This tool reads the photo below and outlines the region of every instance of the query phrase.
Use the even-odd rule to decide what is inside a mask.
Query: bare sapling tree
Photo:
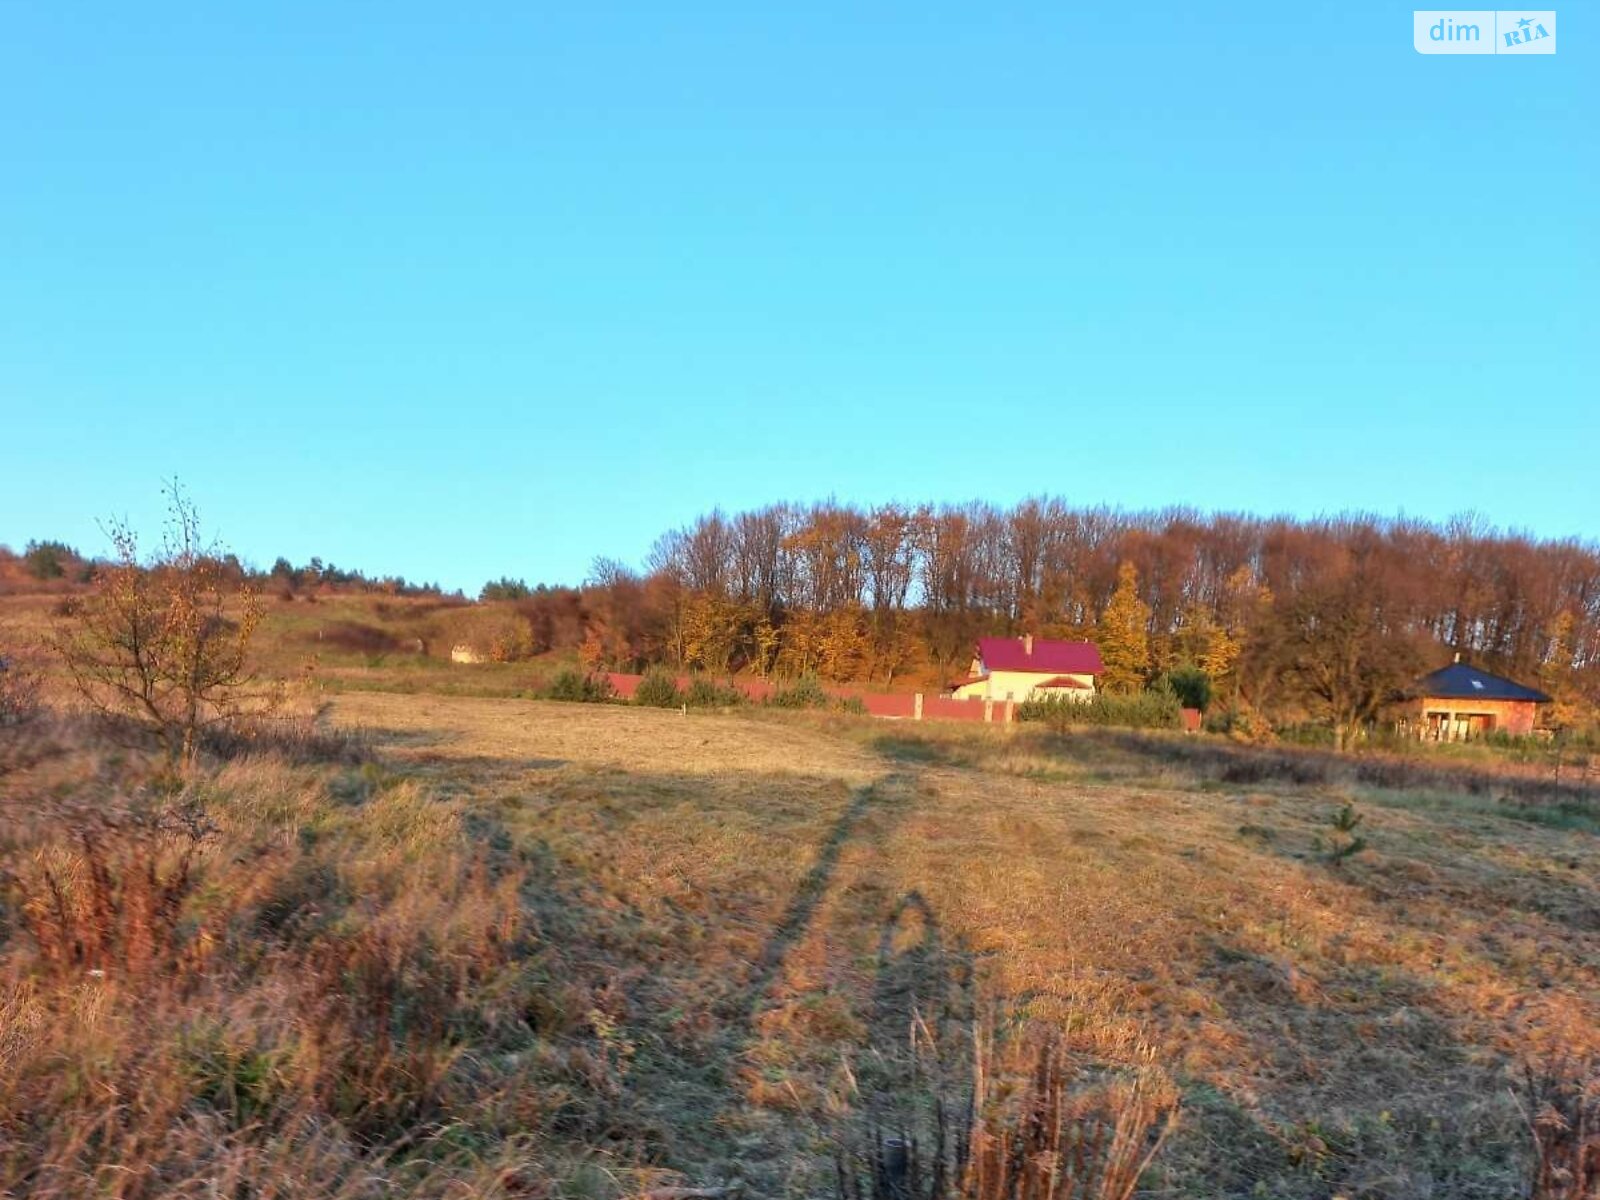
[[[169,515],[160,550],[147,561],[140,559],[137,536],[125,520],[109,523],[113,557],[96,572],[91,590],[57,629],[52,641],[78,691],[94,709],[104,714],[132,720],[153,734],[171,766],[185,773],[194,765],[204,732],[268,712],[276,703],[276,693],[259,686],[250,665],[249,647],[263,611],[258,593],[224,558],[217,545],[203,540],[198,510],[174,481],[165,488]]]

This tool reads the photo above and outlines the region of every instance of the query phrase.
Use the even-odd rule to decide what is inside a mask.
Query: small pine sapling
[[[1329,864],[1337,868],[1367,848],[1367,839],[1356,832],[1364,820],[1364,814],[1357,811],[1353,803],[1347,802],[1329,819],[1329,824],[1334,833],[1325,850]]]

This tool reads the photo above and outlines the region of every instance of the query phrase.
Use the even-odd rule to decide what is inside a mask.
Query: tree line
[[[232,553],[219,552],[215,565],[229,584],[249,584],[266,593],[285,599],[322,593],[363,593],[444,598],[448,595],[438,583],[414,582],[401,575],[369,575],[358,569],[344,569],[315,556],[299,567],[280,555],[269,570],[254,569]],[[85,590],[97,576],[117,563],[115,552],[110,558],[89,556],[60,540],[30,540],[20,554],[0,545],[0,594],[45,591],[68,593]]]
[[[774,505],[730,515],[716,510],[659,537],[641,570],[600,558],[580,589],[543,589],[515,600],[547,635],[541,649],[576,643],[590,666],[633,670],[657,662],[714,674],[803,675],[892,686],[909,675],[944,684],[964,675],[976,638],[990,634],[1093,639],[1100,643],[1110,691],[1132,691],[1177,668],[1203,670],[1221,703],[1278,719],[1319,718],[1345,729],[1369,720],[1412,678],[1460,653],[1475,663],[1542,686],[1558,699],[1550,716],[1560,725],[1589,719],[1600,696],[1600,546],[1584,540],[1538,540],[1468,515],[1441,524],[1360,514],[1302,520],[1170,510],[1140,513],[1037,497],[1007,508],[981,503],[939,506]],[[497,595],[517,595],[515,580],[488,585]]]
[[[1007,508],[981,503],[930,505],[777,504],[729,515],[717,509],[660,537],[638,570],[611,558],[597,559],[582,586],[533,586],[508,576],[487,583],[481,594],[516,627],[495,640],[507,657],[576,651],[590,669],[637,670],[656,664],[718,676],[738,673],[874,685],[938,687],[964,678],[976,638],[990,634],[1095,639],[1105,661],[1104,689],[1126,694],[1168,679],[1246,722],[1323,721],[1342,734],[1374,718],[1410,681],[1456,654],[1552,694],[1545,724],[1561,729],[1594,725],[1600,698],[1600,547],[1590,541],[1537,539],[1468,515],[1440,523],[1357,514],[1302,520],[1171,510],[1133,513],[1042,497]],[[283,559],[259,572],[224,554],[218,558],[218,580],[286,598],[319,591],[363,591],[444,598],[436,586],[363,576],[315,559],[300,568]],[[34,542],[19,556],[0,549],[0,588],[82,588],[107,566],[59,542]]]

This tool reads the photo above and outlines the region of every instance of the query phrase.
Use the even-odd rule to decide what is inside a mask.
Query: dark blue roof
[[[1521,685],[1509,679],[1458,662],[1438,670],[1418,681],[1413,690],[1417,696],[1447,699],[1473,699],[1549,703],[1551,698],[1544,693]]]

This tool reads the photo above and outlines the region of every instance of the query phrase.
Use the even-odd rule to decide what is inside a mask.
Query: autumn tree
[[[595,559],[582,592],[583,638],[580,648],[580,658],[591,671],[604,668],[630,670],[645,663],[651,656],[652,625],[648,585],[619,561],[603,557]]]
[[[781,644],[777,657],[778,670],[781,674],[794,677],[810,674],[815,671],[820,661],[826,632],[826,620],[822,615],[810,610],[798,610],[790,613],[783,628]]]
[[[1573,633],[1575,623],[1570,611],[1561,611],[1546,624],[1545,645],[1538,671],[1540,685],[1551,698],[1547,719],[1548,726],[1557,731],[1565,731],[1580,723],[1582,712],[1581,697],[1573,676],[1572,665],[1574,656]]]
[[[820,649],[820,663],[822,674],[831,681],[842,682],[855,678],[862,669],[869,651],[870,639],[866,618],[859,606],[849,605],[832,612],[825,620]]]
[[[701,592],[692,594],[687,603],[683,618],[683,662],[714,674],[725,674],[730,671],[742,639],[742,614],[739,606],[719,592]]]
[[[1306,700],[1325,717],[1333,731],[1336,748],[1345,749],[1359,729],[1375,720],[1383,706],[1397,699],[1422,668],[1420,657],[1382,583],[1358,569],[1342,570],[1330,578],[1306,582],[1299,593],[1276,609],[1282,670],[1297,684]]]
[[[751,630],[752,666],[758,675],[764,678],[768,676],[774,666],[781,642],[779,628],[764,611],[755,618]]]
[[[141,561],[135,532],[122,521],[110,524],[113,558],[96,573],[91,589],[56,630],[51,639],[79,693],[99,712],[133,720],[154,735],[173,768],[187,770],[195,762],[201,736],[208,730],[268,710],[276,697],[257,685],[249,664],[249,646],[262,614],[259,594],[246,582],[231,582],[221,553],[203,541],[198,511],[175,483],[167,487],[169,517],[160,550],[148,561]]]
[[[1137,571],[1129,561],[1119,567],[1117,586],[1102,616],[1098,638],[1104,669],[1101,682],[1103,689],[1112,694],[1126,694],[1138,690],[1146,680],[1150,664],[1148,629],[1151,609],[1139,596]]]

